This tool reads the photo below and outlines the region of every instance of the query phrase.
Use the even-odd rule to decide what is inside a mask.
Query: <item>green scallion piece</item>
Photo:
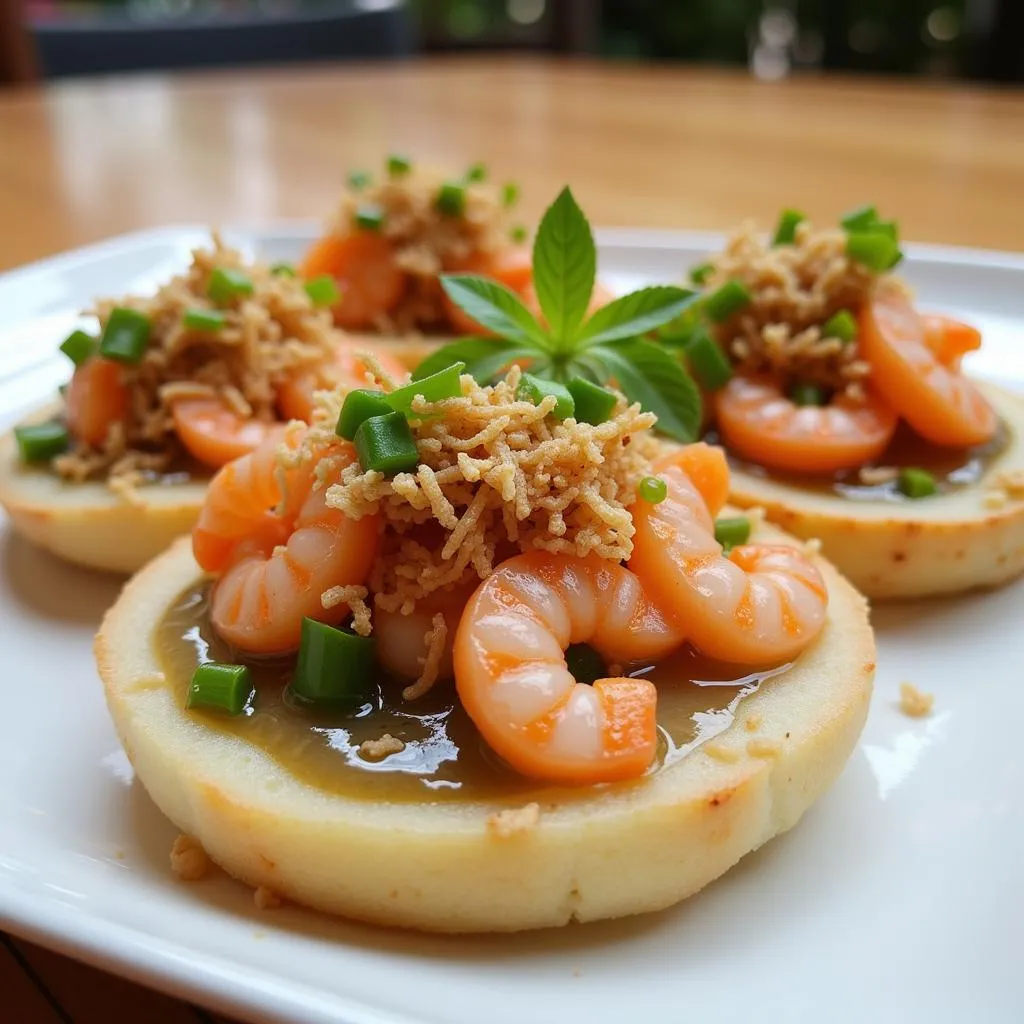
[[[509,236],[513,243],[520,244],[526,241],[528,234],[526,227],[522,225],[515,225],[510,229]]]
[[[419,463],[418,451],[407,419],[401,412],[391,412],[385,415],[370,417],[362,421],[356,429],[353,440],[361,467],[366,471],[374,471],[389,476],[402,472],[411,472]]]
[[[309,618],[304,618],[301,625],[300,642],[295,671],[290,687],[290,693],[304,703],[338,708],[355,709],[367,700],[374,682],[376,666],[375,641],[372,637],[363,637],[349,631],[335,628]]]
[[[520,196],[520,188],[518,183],[510,182],[503,185],[502,189],[501,198],[502,205],[506,208],[510,208],[516,204]]]
[[[647,476],[641,479],[639,486],[639,495],[645,501],[651,504],[658,504],[665,500],[667,496],[667,486],[664,480],[658,477],[651,476]]]
[[[706,281],[715,270],[713,262],[706,262],[695,266],[690,269],[689,274],[690,280],[699,287],[703,286]]]
[[[402,176],[410,172],[412,168],[412,163],[411,159],[404,155],[398,154],[391,154],[387,160],[387,169],[389,176],[396,177]]]
[[[412,404],[417,395],[422,396],[424,400],[431,403],[461,396],[461,387],[460,378],[466,366],[465,362],[459,361],[433,374],[405,385],[387,394],[386,401],[391,408],[406,415],[412,415]]]
[[[848,232],[861,232],[870,230],[879,220],[876,208],[872,205],[866,204],[846,212],[840,219],[840,225]]]
[[[919,499],[934,495],[938,492],[937,484],[934,476],[929,472],[921,468],[907,467],[900,471],[897,484],[899,490],[906,496],[912,499]]]
[[[715,520],[715,539],[727,551],[733,547],[744,544],[748,541],[751,533],[751,522],[745,517],[723,517]]]
[[[292,264],[285,262],[280,262],[271,266],[271,273],[275,276],[289,277],[293,278],[297,276],[297,272]]]
[[[75,330],[68,336],[60,346],[60,351],[66,355],[77,368],[97,351],[97,339],[83,330]]]
[[[894,241],[898,241],[899,235],[897,222],[893,220],[883,220],[879,219],[869,226],[868,230],[873,233],[877,233],[885,235]]]
[[[901,256],[897,242],[883,233],[867,231],[847,234],[846,253],[850,258],[879,273],[889,269],[898,262]]]
[[[112,310],[104,327],[99,344],[99,354],[105,358],[126,364],[136,364],[141,360],[149,343],[151,328],[151,322],[148,317],[136,310],[122,307],[117,307]]]
[[[353,440],[360,424],[365,420],[375,416],[386,416],[393,412],[383,392],[369,389],[354,389],[347,394],[340,412],[336,430],[337,435],[348,440]]]
[[[807,218],[802,212],[792,209],[784,209],[780,216],[773,239],[773,246],[790,245],[795,242],[795,232],[798,225]]]
[[[385,216],[383,208],[375,203],[365,202],[358,205],[355,215],[355,223],[361,229],[371,231],[379,231],[384,224]]]
[[[24,463],[36,463],[48,461],[66,450],[70,440],[68,431],[62,423],[50,422],[38,424],[15,427],[14,434],[20,457]]]
[[[221,305],[228,303],[239,296],[247,296],[253,294],[254,286],[250,277],[242,271],[232,268],[216,268],[211,272],[207,287],[207,295],[214,303]]]
[[[470,166],[466,173],[466,182],[477,183],[484,181],[487,176],[487,167],[482,163],[478,162]]]
[[[221,711],[233,716],[240,714],[252,698],[254,690],[249,669],[245,666],[210,662],[198,665],[193,673],[188,692],[186,707]]]
[[[823,324],[821,331],[823,337],[836,337],[844,343],[852,342],[857,337],[857,322],[851,311],[844,309],[836,312]]]
[[[311,279],[304,282],[303,287],[306,293],[316,306],[331,306],[338,302],[341,296],[341,292],[335,279],[327,273]]]
[[[708,318],[717,323],[723,322],[742,309],[751,301],[751,294],[744,284],[737,280],[729,280],[703,299],[703,308]]]
[[[606,676],[607,668],[601,655],[590,645],[584,643],[570,644],[564,655],[567,668],[577,682],[590,685]]]
[[[442,184],[437,196],[436,203],[438,210],[446,216],[457,217],[463,214],[465,206],[465,187],[461,182],[449,181]]]
[[[185,312],[182,319],[183,326],[192,330],[214,332],[223,328],[226,322],[226,315],[223,311],[192,308]]]
[[[539,405],[547,396],[553,396],[556,400],[554,408],[551,413],[556,419],[563,420],[574,415],[575,407],[574,397],[567,387],[557,382],[537,377],[528,373],[523,373],[516,392],[517,399],[530,402],[534,405]]]
[[[796,406],[824,406],[827,402],[827,396],[825,390],[820,386],[810,383],[794,383],[789,390],[789,397]]]
[[[574,402],[574,416],[577,422],[597,425],[608,420],[618,401],[616,394],[610,390],[580,376],[576,376],[569,380],[566,386]]]
[[[354,191],[361,191],[367,187],[371,181],[371,177],[367,172],[358,170],[349,173],[347,177],[347,181],[350,188]]]
[[[704,389],[711,392],[721,389],[733,376],[732,366],[724,352],[706,330],[698,329],[686,345],[684,350],[688,364],[695,378]]]

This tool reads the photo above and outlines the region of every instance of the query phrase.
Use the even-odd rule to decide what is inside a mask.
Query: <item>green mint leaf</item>
[[[535,366],[542,367],[545,372],[550,364],[547,356],[535,347],[501,339],[485,338],[465,338],[445,345],[431,354],[418,365],[412,375],[412,380],[420,380],[460,361],[466,363],[466,370],[482,385],[489,383],[493,378],[517,361],[530,366],[532,372]]]
[[[587,351],[588,359],[598,358],[607,378],[613,380],[630,401],[639,402],[645,411],[654,412],[658,418],[655,430],[683,443],[691,443],[698,438],[702,417],[702,404],[700,391],[676,358],[655,343],[637,339],[591,347]]]
[[[658,341],[667,347],[680,348],[685,348],[704,327],[701,298],[699,292],[693,302],[688,304],[680,314],[667,323],[658,328],[655,333]]]
[[[549,343],[542,328],[517,295],[505,286],[494,280],[478,275],[457,275],[445,274],[440,277],[441,284],[449,298],[474,320],[509,341],[530,345],[545,350],[549,349]]]
[[[670,322],[699,299],[699,293],[673,286],[651,286],[632,292],[607,304],[596,311],[586,324],[579,336],[579,343],[589,345],[620,340],[644,334]]]
[[[532,258],[535,290],[557,353],[569,350],[584,317],[592,294],[596,271],[596,249],[589,223],[566,186],[543,216],[535,238]]]

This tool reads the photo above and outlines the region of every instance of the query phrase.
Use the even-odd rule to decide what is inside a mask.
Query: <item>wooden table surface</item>
[[[907,239],[1024,250],[1024,94],[834,78],[758,84],[742,73],[492,59],[110,80],[65,84],[45,90],[0,93],[0,270],[126,231],[173,222],[259,222],[281,217],[326,217],[347,168],[377,164],[390,149],[459,168],[481,158],[499,174],[522,182],[525,220],[535,217],[563,184],[569,181],[594,224],[724,229],[749,216],[768,226],[782,206],[797,206],[820,221],[867,200],[899,218]],[[196,1024],[214,1019],[204,1012],[98,973],[10,937],[0,938],[0,1018],[23,1024],[143,1021],[159,1024]]]

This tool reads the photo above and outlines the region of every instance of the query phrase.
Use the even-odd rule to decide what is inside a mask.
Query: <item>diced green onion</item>
[[[68,336],[60,346],[60,351],[66,355],[77,368],[97,351],[97,339],[83,330],[75,330]]]
[[[372,231],[379,231],[384,224],[385,216],[383,208],[375,203],[365,202],[358,205],[355,215],[355,222],[360,229]]]
[[[795,241],[795,234],[797,226],[807,218],[802,212],[792,209],[784,209],[780,216],[773,239],[773,246],[790,245]]]
[[[354,439],[357,429],[364,420],[374,416],[384,416],[393,412],[383,392],[369,389],[354,389],[347,394],[341,409],[336,429],[337,435],[350,441]]]
[[[886,268],[888,270],[892,270],[904,260],[904,253],[900,250],[898,248],[889,264]]]
[[[374,680],[375,666],[375,640],[371,637],[363,637],[349,631],[335,628],[309,618],[304,618],[302,622],[299,648],[295,671],[290,687],[291,694],[310,704],[355,708],[367,700]]]
[[[437,208],[446,216],[457,217],[463,214],[465,206],[465,187],[461,182],[449,181],[441,185],[436,201]]]
[[[194,671],[188,692],[186,704],[188,708],[199,708],[217,710],[236,716],[243,711],[253,696],[253,686],[249,669],[243,665],[212,663],[199,664]]]
[[[867,204],[846,212],[840,219],[840,225],[848,232],[861,232],[871,230],[878,220],[877,210],[873,205]]]
[[[52,422],[14,427],[14,435],[21,459],[24,463],[35,463],[48,461],[66,450],[69,444],[69,433],[62,423]]]
[[[518,183],[510,182],[503,185],[501,199],[502,205],[506,208],[510,208],[516,204],[520,195],[520,188]]]
[[[316,306],[331,306],[338,302],[341,296],[341,292],[335,279],[327,273],[304,282],[303,287],[309,297]]]
[[[605,422],[611,415],[618,401],[616,394],[610,390],[577,375],[568,382],[567,389],[574,402],[574,417],[579,422],[595,425]]]
[[[135,310],[118,306],[112,310],[104,327],[99,344],[99,354],[108,359],[127,364],[136,364],[142,359],[149,342],[151,327],[151,322],[147,316]]]
[[[228,303],[238,296],[247,296],[253,294],[254,286],[250,277],[242,271],[231,268],[216,268],[211,272],[207,288],[207,296],[218,305]]]
[[[716,520],[714,532],[716,541],[727,551],[733,547],[744,544],[748,541],[751,533],[751,522],[745,517],[724,517]]]
[[[732,366],[724,352],[706,330],[698,329],[686,346],[684,350],[692,374],[706,391],[716,391],[722,388],[733,376]]]
[[[702,286],[713,272],[715,268],[713,262],[706,262],[695,266],[690,269],[689,274],[690,279],[695,285]]]
[[[349,173],[347,179],[349,187],[354,191],[361,191],[367,187],[371,181],[371,177],[367,172],[358,170]]]
[[[703,299],[703,307],[709,319],[717,323],[723,322],[742,309],[751,301],[751,294],[744,284],[737,280],[729,280]]]
[[[442,370],[421,379],[413,381],[387,394],[386,401],[391,408],[406,415],[412,415],[412,404],[416,396],[422,396],[424,400],[431,403],[461,396],[461,385],[460,378],[467,365],[460,360]]]
[[[667,496],[667,486],[664,480],[659,477],[647,476],[641,479],[639,486],[639,495],[645,501],[651,504],[658,504],[665,500]]]
[[[223,328],[226,322],[226,315],[223,311],[193,308],[186,311],[183,316],[182,322],[185,327],[193,330],[214,332]]]
[[[509,234],[511,241],[517,244],[520,244],[526,240],[528,233],[526,227],[522,225],[515,225],[510,230]]]
[[[387,164],[388,174],[393,177],[398,177],[409,173],[412,168],[412,163],[411,159],[404,155],[398,154],[393,154],[388,157]]]
[[[873,233],[877,233],[885,235],[894,241],[898,241],[899,234],[897,222],[893,220],[883,220],[879,219],[869,226],[868,230]]]
[[[271,273],[275,276],[289,277],[293,278],[297,276],[296,270],[292,264],[285,262],[280,262],[271,266]]]
[[[899,490],[906,496],[913,499],[919,499],[934,495],[938,490],[935,478],[932,474],[922,468],[907,467],[900,471],[897,485]]]
[[[607,669],[603,658],[593,647],[584,643],[578,643],[569,645],[564,654],[567,669],[577,682],[590,685],[606,675]]]
[[[539,405],[547,396],[552,396],[557,400],[551,414],[559,420],[563,420],[574,415],[575,406],[574,397],[567,387],[557,382],[540,378],[528,373],[523,373],[518,386],[516,394],[517,399],[530,402],[534,405]]]
[[[362,421],[357,428],[353,439],[360,464],[364,471],[374,471],[389,476],[402,472],[411,472],[419,463],[418,451],[408,421],[401,412],[392,412],[385,415],[373,416]]]
[[[832,315],[823,325],[821,331],[823,337],[834,337],[845,343],[853,341],[857,335],[857,322],[851,311],[843,309]]]
[[[867,231],[847,234],[846,251],[848,256],[872,270],[879,273],[891,268],[900,260],[899,244],[886,234]]]
[[[476,183],[484,181],[487,176],[487,167],[482,163],[478,162],[470,166],[466,173],[466,181]]]
[[[811,383],[794,383],[789,390],[789,396],[795,405],[803,407],[808,406],[824,406],[827,402],[827,396],[823,388]]]

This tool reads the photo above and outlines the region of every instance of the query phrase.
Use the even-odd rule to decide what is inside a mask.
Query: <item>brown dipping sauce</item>
[[[247,712],[235,717],[197,710],[187,712],[214,730],[241,738],[267,753],[302,782],[345,797],[402,802],[497,799],[522,800],[534,793],[548,799],[557,791],[562,799],[589,795],[591,786],[568,791],[517,775],[489,750],[457,700],[452,679],[439,682],[424,696],[411,702],[401,700],[402,683],[381,676],[370,701],[353,713],[312,712],[292,706],[283,696],[295,659],[243,659],[215,633],[209,619],[209,582],[187,589],[170,607],[152,635],[155,651],[175,699],[183,708],[194,667],[206,661],[249,664],[257,694]],[[655,666],[634,666],[629,674],[650,678],[658,687],[659,750],[654,770],[672,763],[730,726],[742,700],[763,685],[785,685],[778,678],[788,666],[754,673],[705,659],[687,647]],[[405,750],[378,761],[368,760],[357,751],[362,741],[381,737],[385,732],[406,742]]]

